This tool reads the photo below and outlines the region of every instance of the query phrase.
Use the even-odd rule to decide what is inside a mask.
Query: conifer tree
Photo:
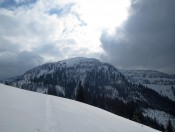
[[[78,101],[83,102],[85,102],[84,91],[84,89],[81,84],[81,80],[78,85],[78,87],[76,93],[75,99]]]
[[[169,120],[166,128],[166,132],[173,132],[173,128],[170,120]]]
[[[55,88],[53,87],[49,87],[48,90],[48,94],[51,95],[57,96],[57,93]]]

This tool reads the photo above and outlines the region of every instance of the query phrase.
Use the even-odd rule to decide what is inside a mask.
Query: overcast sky
[[[26,71],[45,62],[51,62],[74,57],[93,57],[112,64],[119,68],[126,69],[144,69],[159,70],[168,73],[175,74],[175,0],[0,0],[0,79],[6,78],[22,74]]]

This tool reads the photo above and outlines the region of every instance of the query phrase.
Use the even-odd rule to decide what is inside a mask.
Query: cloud
[[[173,16],[174,2],[171,0],[166,0],[166,2],[162,0],[133,0],[130,4],[129,0],[103,0],[90,0],[88,1],[76,0],[6,0],[0,0],[0,61],[1,59],[0,79],[3,78],[16,75],[33,67],[40,64],[51,61],[56,61],[71,57],[76,57],[78,56],[99,58],[101,54],[105,51],[101,59],[104,61],[108,61],[118,66],[126,68],[144,68],[161,69],[165,71],[171,71],[174,64],[173,58],[174,54],[172,51],[174,47],[174,15]],[[127,10],[131,3],[129,18],[128,15]],[[26,65],[22,69],[20,64]],[[125,20],[125,22],[121,27],[121,23]],[[30,60],[27,62],[24,60]]]
[[[110,34],[106,31],[102,32],[101,39],[102,47],[105,51],[105,55],[104,53],[101,58],[112,63],[118,67],[128,69],[154,69],[159,70],[170,73],[175,73],[175,63],[174,59],[175,55],[174,48],[175,50],[175,17],[174,13],[175,1],[171,0],[153,0],[155,1],[149,0],[133,0],[131,6],[130,11],[130,15],[123,25],[119,28],[117,28],[114,34]]]
[[[32,52],[24,51],[22,52],[17,53],[9,52],[0,52],[0,78],[3,79],[8,78],[14,76],[20,75],[24,73],[25,72],[30,68],[37,66],[42,63],[44,59],[40,56]]]
[[[0,0],[0,4],[4,2],[4,0]]]
[[[67,58],[71,57],[82,56],[86,56],[97,57],[101,49],[99,47],[100,43],[99,39],[100,33],[92,32],[95,30],[89,29],[81,18],[77,9],[78,7],[77,5],[79,1],[75,0],[74,1],[70,0],[36,0],[29,0],[25,1],[21,0],[14,0],[12,1],[8,0],[6,1],[1,1],[0,6],[0,61],[1,59],[0,79],[20,74],[36,65],[42,64],[49,61],[56,61]],[[29,60],[26,62],[18,63],[23,60]],[[23,68],[20,67],[24,64]]]

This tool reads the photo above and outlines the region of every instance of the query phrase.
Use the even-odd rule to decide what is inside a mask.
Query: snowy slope
[[[152,84],[142,84],[145,86],[156,91],[157,92],[161,95],[164,96],[166,96],[170,99],[174,101],[175,101],[175,96],[173,92],[172,86],[173,86],[174,89],[175,87],[175,85],[164,85]]]
[[[125,75],[128,80],[135,83],[146,84],[152,84],[167,85],[175,85],[175,77],[172,75],[171,75],[157,71],[149,70],[120,70],[121,73]]]
[[[157,131],[153,129],[128,120],[124,118],[120,117],[108,112],[88,105],[74,101],[58,97],[51,96],[37,93],[23,90],[1,84],[0,85],[0,131],[5,132],[122,132],[120,131],[127,132],[132,132],[130,131],[139,132],[146,132]]]
[[[175,101],[175,93],[174,95],[175,87],[175,77],[173,75],[169,75],[158,71],[148,70],[120,70],[121,73],[124,74],[127,79],[131,82],[137,84],[141,84],[159,93],[160,95],[165,96],[174,101]]]

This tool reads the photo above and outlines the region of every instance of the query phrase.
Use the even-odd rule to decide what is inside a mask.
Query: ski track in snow
[[[46,103],[45,114],[45,132],[54,132],[58,130],[60,130],[61,125],[62,123],[62,122],[58,120],[60,119],[56,117],[58,116],[54,116],[58,114],[56,112],[55,114],[53,103],[52,98],[49,97],[49,95],[46,99]]]
[[[51,113],[53,113],[51,111],[50,100],[48,96],[46,99],[46,103],[45,106],[46,104],[45,111],[45,131],[52,132],[53,132],[52,127],[50,127],[54,124],[52,120],[52,119],[51,115],[52,117]]]
[[[129,120],[119,116],[113,114],[98,108],[82,103],[67,99],[46,95],[24,90],[4,85],[0,84],[0,132],[128,132],[132,131],[137,132],[157,132],[157,130],[151,128]]]

